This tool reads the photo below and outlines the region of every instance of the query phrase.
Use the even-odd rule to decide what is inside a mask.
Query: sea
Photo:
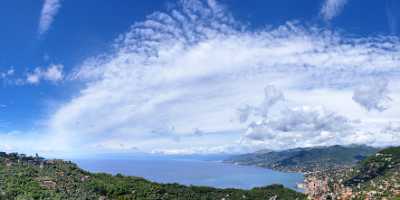
[[[232,188],[247,189],[274,184],[281,184],[287,187],[301,192],[302,190],[296,185],[303,182],[304,178],[303,174],[299,173],[290,173],[261,168],[250,166],[241,166],[213,160],[212,161],[191,159],[166,158],[148,159],[115,159],[91,158],[89,159],[83,159],[73,160],[82,168],[91,172],[102,172],[114,174],[119,173],[125,175],[141,177],[155,182],[164,183],[177,183],[186,185],[207,186],[222,188]]]

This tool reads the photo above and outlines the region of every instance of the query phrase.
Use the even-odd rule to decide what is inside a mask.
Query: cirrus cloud
[[[49,130],[73,146],[103,144],[118,139],[118,146],[133,146],[149,152],[155,149],[202,149],[227,143],[236,144],[240,139],[240,134],[232,133],[246,129],[250,113],[257,112],[266,117],[270,117],[270,107],[275,106],[283,99],[298,106],[288,106],[286,112],[290,115],[265,122],[254,122],[261,138],[275,137],[284,141],[276,148],[333,143],[343,143],[342,136],[353,137],[360,133],[349,128],[352,114],[362,112],[355,107],[347,112],[332,113],[327,105],[340,108],[343,104],[354,102],[347,95],[354,87],[367,80],[378,76],[396,82],[400,71],[400,43],[397,37],[347,37],[333,31],[318,27],[308,27],[289,22],[280,26],[268,29],[252,30],[243,25],[221,6],[212,0],[206,1],[184,0],[175,8],[166,12],[156,12],[148,16],[146,20],[134,24],[129,31],[116,39],[113,54],[88,59],[73,74],[73,79],[84,81],[85,85],[74,98],[60,106],[48,120]],[[277,90],[271,88],[266,92],[271,98],[262,104],[266,106],[257,110],[242,105],[257,105],[263,101],[265,85],[273,84],[285,91],[285,97]],[[313,96],[315,90],[335,91],[335,101],[318,101],[319,96]],[[309,99],[311,107],[307,108],[295,102]],[[237,108],[241,108],[241,123],[237,121]],[[295,93],[303,93],[302,97],[295,99],[290,97]],[[193,134],[193,130],[201,130],[203,136]],[[326,98],[334,97],[331,91]],[[287,142],[297,138],[297,142],[293,143]],[[316,109],[323,103],[322,109]],[[334,125],[338,125],[339,130],[335,129]]]
[[[44,0],[44,3],[42,8],[40,17],[39,21],[39,25],[38,30],[39,36],[45,34],[48,30],[53,22],[55,17],[57,14],[61,6],[61,0]]]
[[[331,20],[342,12],[343,9],[348,0],[325,0],[321,10],[321,14],[326,21],[327,21]]]

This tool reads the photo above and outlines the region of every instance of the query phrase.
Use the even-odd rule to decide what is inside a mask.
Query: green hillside
[[[304,148],[299,148],[281,151],[274,151],[262,153],[258,152],[244,155],[234,156],[226,160],[226,162],[234,163],[244,165],[252,165],[284,171],[296,171],[305,172],[330,169],[336,169],[346,167],[353,166],[368,156],[375,153],[380,149],[362,145],[356,145],[344,146],[334,145],[336,146]]]
[[[337,170],[330,170],[307,174],[305,183],[306,181],[307,194],[316,199],[352,199],[356,200],[363,199],[379,200],[383,199],[392,200],[396,200],[400,199],[400,147],[391,147],[382,150],[371,156],[365,159],[356,166],[352,168]]]
[[[274,185],[247,190],[231,189],[219,189],[208,187],[186,186],[175,184],[160,184],[148,181],[142,178],[129,176],[118,175],[114,176],[102,173],[95,174],[82,170],[75,164],[71,162],[60,160],[48,160],[38,157],[30,157],[14,153],[12,154],[0,153],[0,200],[28,200],[33,199],[64,200],[69,199],[77,200],[92,199],[99,200],[116,199],[127,200],[131,199],[150,200],[208,200],[222,199],[226,200],[247,199],[282,199],[280,200],[306,199],[303,194],[287,189],[280,185]]]
[[[400,147],[392,147],[383,150],[372,156],[366,159],[358,166],[354,169],[354,173],[352,173],[350,178],[344,182],[344,185],[353,188],[353,190],[361,194],[365,195],[369,192],[375,193],[377,197],[381,198],[386,197],[400,197]]]

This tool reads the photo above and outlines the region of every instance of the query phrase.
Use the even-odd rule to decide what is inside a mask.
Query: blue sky
[[[243,152],[266,148],[278,149],[307,146],[358,143],[379,146],[396,145],[400,138],[400,109],[395,106],[399,96],[400,56],[399,38],[400,30],[399,15],[400,3],[396,1],[353,0],[269,1],[256,0],[247,2],[230,0],[134,1],[106,1],[100,0],[72,1],[50,0],[28,1],[4,1],[0,11],[3,16],[0,20],[3,30],[0,34],[0,75],[1,80],[0,117],[0,149],[7,151],[38,152],[45,154],[61,154],[85,152],[113,152],[202,153]]]

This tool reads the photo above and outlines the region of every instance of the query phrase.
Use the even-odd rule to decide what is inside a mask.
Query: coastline
[[[120,173],[126,175],[131,175],[143,177],[152,181],[164,183],[177,183],[185,185],[207,186],[219,188],[250,189],[256,187],[261,187],[267,185],[280,184],[297,191],[302,192],[304,191],[296,186],[304,181],[304,174],[295,172],[283,172],[271,169],[263,168],[255,166],[248,166],[238,165],[217,161],[189,160],[174,159],[176,160],[158,160],[154,161],[150,160],[143,161],[131,160],[115,160],[111,163],[103,160],[95,160],[77,161],[78,165],[87,170],[94,172],[105,172],[113,174]],[[163,172],[157,167],[153,167],[163,165]],[[106,162],[108,166],[101,166]]]

